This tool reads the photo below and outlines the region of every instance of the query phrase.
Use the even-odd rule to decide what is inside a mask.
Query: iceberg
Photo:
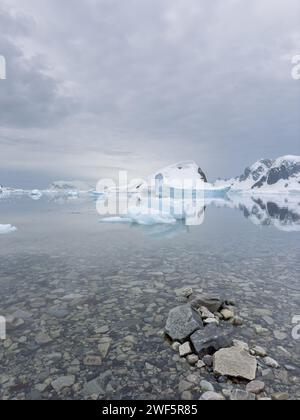
[[[170,197],[181,200],[187,197],[192,197],[198,199],[203,199],[204,197],[225,196],[231,189],[231,185],[216,185],[209,183],[205,174],[201,168],[193,161],[183,161],[166,167],[135,183],[133,181],[128,185],[111,188],[107,188],[100,191],[92,191],[93,196],[106,196],[110,194],[116,194],[121,195],[134,194],[153,195],[157,197],[164,198]]]
[[[4,224],[6,225],[0,224],[0,234],[7,234],[17,231],[17,228],[9,224]]]

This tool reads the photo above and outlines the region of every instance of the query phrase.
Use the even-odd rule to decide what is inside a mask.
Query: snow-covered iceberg
[[[8,234],[16,231],[17,229],[17,228],[9,224],[4,224],[6,225],[0,224],[0,232],[1,236],[3,234]]]
[[[208,183],[206,175],[200,167],[193,161],[184,161],[166,167],[135,183],[133,182],[128,185],[94,191],[94,195],[120,194],[134,194],[153,195],[157,197],[170,197],[176,199],[182,199],[185,197],[191,197],[203,199],[203,197],[220,196],[224,196],[230,189],[230,185],[222,185],[218,186]]]

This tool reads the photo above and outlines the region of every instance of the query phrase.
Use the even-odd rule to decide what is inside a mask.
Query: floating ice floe
[[[41,191],[37,190],[32,190],[29,194],[32,199],[35,200],[39,200],[42,196],[43,195]]]
[[[7,234],[17,231],[17,228],[9,224],[5,224],[5,225],[0,224],[0,234]]]

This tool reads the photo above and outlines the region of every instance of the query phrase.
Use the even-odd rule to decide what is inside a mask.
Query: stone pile
[[[235,389],[225,390],[223,394],[216,393],[214,387],[208,381],[199,381],[200,390],[204,391],[200,399],[205,400],[221,400],[226,399],[241,400],[269,399],[265,392],[265,383],[257,379],[258,369],[262,367],[275,369],[279,369],[279,363],[267,356],[266,350],[258,346],[250,348],[248,344],[236,338],[238,327],[243,326],[243,320],[235,314],[235,303],[231,301],[224,301],[219,298],[194,293],[192,289],[184,289],[181,293],[187,302],[171,310],[167,319],[165,329],[165,334],[173,349],[179,353],[180,358],[185,358],[187,362],[192,368],[212,375],[217,383],[233,383],[239,385],[245,389]],[[184,399],[190,390],[181,384]]]

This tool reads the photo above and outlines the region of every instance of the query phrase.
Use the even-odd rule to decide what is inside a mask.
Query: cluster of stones
[[[219,382],[224,383],[229,379],[239,383],[247,383],[246,389],[231,389],[229,393],[221,394],[214,392],[214,387],[208,382],[204,381],[208,386],[201,385],[201,389],[205,391],[199,399],[206,400],[220,400],[228,398],[234,400],[271,399],[266,396],[264,382],[257,380],[258,361],[267,367],[278,370],[279,364],[267,355],[266,350],[257,346],[250,349],[248,344],[236,338],[236,327],[243,325],[243,320],[235,314],[234,302],[224,301],[218,298],[195,294],[192,289],[185,289],[181,292],[187,300],[187,303],[174,308],[169,313],[165,328],[165,335],[170,339],[173,350],[178,351],[181,358],[185,358],[190,366],[212,373]]]

